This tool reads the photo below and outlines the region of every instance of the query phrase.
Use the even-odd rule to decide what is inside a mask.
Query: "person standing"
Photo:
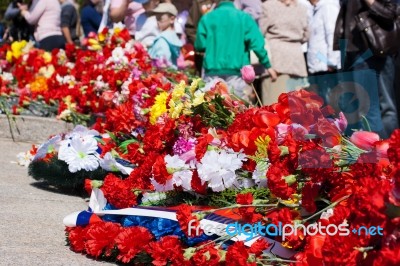
[[[134,1],[130,2],[126,0],[114,0],[111,2],[110,13],[110,17],[112,21],[117,22],[123,21],[130,34],[132,38],[135,38],[136,28],[136,21],[139,15],[146,11],[143,8],[142,4]]]
[[[302,44],[306,42],[308,38],[308,19],[306,7],[294,0],[269,0],[263,3],[263,13],[260,19],[259,23],[268,45],[271,58],[271,62],[274,68],[279,73],[276,82],[269,77],[262,80],[262,95],[263,105],[270,105],[277,102],[279,95],[286,92],[308,87],[307,75],[307,69],[302,48]]]
[[[79,40],[77,33],[77,29],[78,15],[77,11],[73,3],[69,0],[59,0],[61,4],[61,29],[64,36],[67,44],[78,44]]]
[[[372,130],[379,134],[381,138],[387,138],[399,125],[397,115],[397,110],[395,100],[394,85],[394,77],[395,71],[393,55],[379,55],[371,53],[371,48],[364,40],[362,31],[358,29],[355,17],[365,11],[373,13],[376,19],[384,23],[393,23],[397,15],[397,4],[390,0],[342,0],[341,8],[336,23],[334,38],[334,49],[339,51],[341,42],[345,40],[347,44],[345,48],[345,53],[341,57],[345,59],[342,63],[344,71],[349,71],[353,73],[353,81],[357,84],[362,84],[367,77],[359,74],[364,70],[372,70],[376,73],[377,79],[377,87],[372,84],[366,84],[362,91],[356,91],[355,95],[360,104],[365,104],[365,92],[368,92],[369,102],[368,110],[364,113],[358,113],[358,121],[349,126],[347,131],[350,135],[352,129],[365,129],[361,117],[365,116]]]
[[[310,88],[309,89],[317,93],[328,103],[328,95],[333,87],[337,85],[337,80],[335,74],[340,67],[340,51],[333,51],[333,38],[337,16],[340,8],[339,4],[339,0],[309,0],[313,7],[313,11],[309,23],[309,29],[310,33],[308,43],[307,63],[308,67]]]
[[[85,0],[81,10],[81,23],[84,33],[85,37],[87,37],[91,31],[92,32],[97,33],[101,23],[102,17],[102,15],[97,11],[96,6],[99,5],[101,0]]]
[[[243,66],[250,64],[250,51],[253,50],[259,59],[260,63],[267,69],[266,71],[272,78],[276,78],[276,72],[271,66],[267,52],[264,47],[265,44],[264,39],[255,21],[249,14],[237,9],[232,1],[226,0],[220,2],[216,8],[202,17],[199,22],[195,42],[195,49],[200,52],[205,52],[204,62],[205,80],[206,82],[218,77],[226,81],[232,92],[237,96],[246,101],[250,101],[252,92],[250,88],[241,77],[240,71]]]
[[[12,42],[15,41],[19,41],[24,40],[28,41],[33,38],[33,28],[25,19],[21,14],[21,12],[18,6],[18,3],[22,4],[22,0],[13,0],[8,6],[4,15],[5,20],[11,21],[11,24],[9,30],[9,35],[8,40]]]
[[[156,38],[160,33],[157,22],[156,17],[151,13],[159,4],[161,0],[134,0],[137,2],[142,3],[143,7],[145,11],[138,16],[136,20],[136,28],[135,39],[140,42],[146,47],[152,46]]]
[[[60,49],[65,47],[65,40],[62,34],[60,24],[60,20],[61,8],[59,2],[56,0],[34,0],[31,6],[28,11],[28,6],[24,4],[18,4],[18,6],[21,11],[22,16],[25,18],[28,23],[35,26],[34,36],[40,48],[47,51],[52,51],[53,49],[60,48]]]
[[[149,54],[151,58],[156,59],[160,59],[164,60],[171,66],[177,66],[177,60],[179,56],[182,44],[174,28],[175,21],[178,11],[174,5],[170,3],[160,3],[152,12],[156,17],[160,33],[149,50]]]

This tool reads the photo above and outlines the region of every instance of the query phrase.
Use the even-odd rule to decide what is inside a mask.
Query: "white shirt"
[[[328,66],[334,67],[338,69],[340,68],[340,51],[333,51],[333,39],[336,22],[340,7],[338,0],[320,0],[313,9],[313,13],[310,19],[309,28],[310,35],[309,35],[307,59],[308,69],[310,73],[323,72],[328,70]]]

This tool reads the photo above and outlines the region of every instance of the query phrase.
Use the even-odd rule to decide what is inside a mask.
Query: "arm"
[[[198,24],[197,32],[194,46],[196,51],[201,52],[205,52],[206,48],[207,38],[207,31],[205,25],[205,17],[203,17]]]
[[[69,44],[73,44],[73,43],[70,32],[69,27],[62,27],[61,29],[63,34],[65,38],[67,43]]]
[[[61,29],[65,38],[68,44],[69,43],[73,43],[70,32],[69,27],[69,23],[75,9],[72,5],[67,5],[63,7],[61,13]]]
[[[264,49],[265,43],[264,38],[255,22],[250,16],[246,15],[245,28],[246,26],[245,35],[245,43],[249,45],[249,49],[254,51],[257,56],[258,57],[261,64],[266,68],[270,68],[271,66],[269,59],[268,54],[265,48]]]
[[[27,5],[24,5],[18,4],[18,6],[21,11],[21,13],[26,20],[29,24],[33,25],[37,24],[40,18],[43,14],[46,8],[46,4],[44,3],[37,3],[32,11],[28,11]]]
[[[397,5],[395,4],[390,0],[383,0],[379,1],[375,0],[363,0],[367,5],[370,8],[370,12],[375,15],[386,21],[387,23],[391,23],[396,18],[397,14]]]
[[[129,1],[127,0],[112,0],[111,3],[110,13],[110,17],[113,22],[118,22],[123,21],[126,15],[126,13],[128,9]]]
[[[268,55],[268,53],[265,48],[265,43],[264,38],[259,29],[256,23],[250,16],[246,16],[247,18],[245,22],[246,24],[245,38],[245,42],[249,44],[249,49],[254,51],[258,58],[260,63],[265,67],[267,73],[271,76],[271,81],[275,81],[277,77],[276,71],[272,67]]]
[[[17,16],[20,12],[20,9],[18,7],[14,8],[13,9],[13,5],[11,2],[8,6],[4,16],[6,20],[10,20]]]

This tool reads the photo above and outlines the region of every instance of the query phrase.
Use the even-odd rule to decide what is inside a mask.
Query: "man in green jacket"
[[[204,15],[200,20],[197,31],[195,45],[196,52],[205,52],[203,66],[205,73],[205,82],[217,78],[225,80],[229,87],[233,87],[233,93],[244,100],[250,101],[252,90],[241,78],[240,69],[246,65],[250,65],[250,51],[253,50],[259,59],[260,63],[266,68],[266,74],[269,74],[273,80],[277,78],[277,74],[271,66],[265,46],[264,38],[253,18],[248,14],[240,10],[236,9],[232,1],[226,0],[222,0],[214,10]]]

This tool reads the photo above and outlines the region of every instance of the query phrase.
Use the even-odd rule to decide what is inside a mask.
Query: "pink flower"
[[[335,119],[334,123],[340,132],[344,132],[347,127],[348,123],[346,118],[344,114],[342,113],[344,112],[340,112],[339,115],[339,119]]]
[[[243,66],[241,70],[242,78],[245,82],[250,84],[251,83],[254,81],[255,77],[255,72],[253,66],[249,65]]]
[[[355,144],[358,148],[368,151],[372,150],[373,146],[374,148],[374,143],[380,140],[378,134],[374,132],[362,131],[357,131],[353,133],[350,139],[351,142]]]

